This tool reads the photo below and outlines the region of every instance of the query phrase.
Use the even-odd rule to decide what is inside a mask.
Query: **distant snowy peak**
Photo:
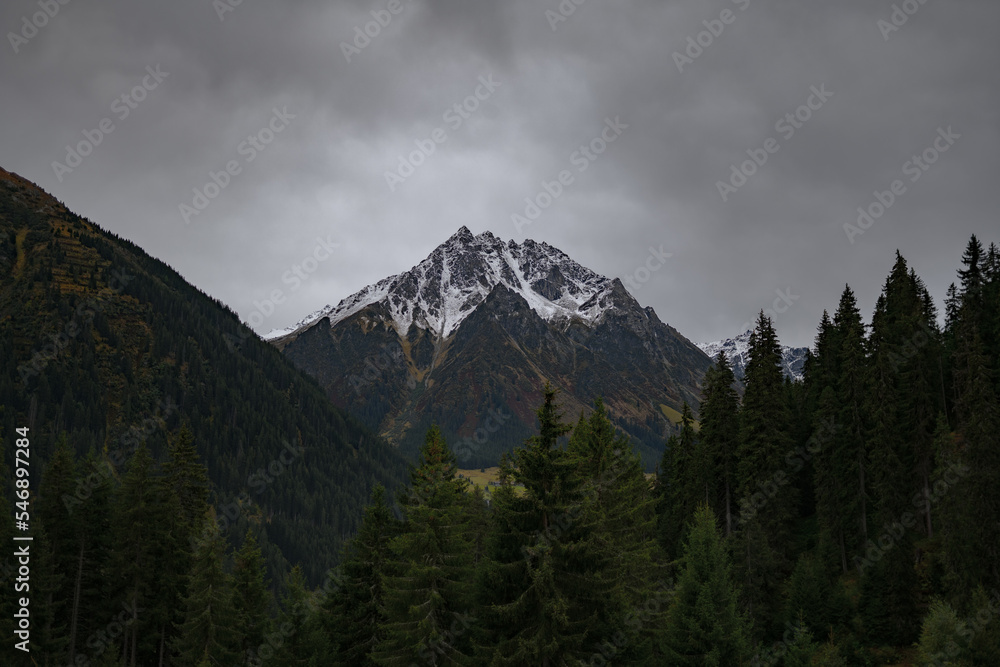
[[[271,340],[293,333],[325,317],[334,325],[369,306],[381,303],[388,311],[398,334],[405,336],[411,325],[432,331],[442,338],[450,336],[467,316],[500,284],[523,297],[534,311],[545,320],[555,324],[567,324],[575,319],[592,325],[599,322],[604,312],[613,307],[613,281],[582,266],[554,247],[528,239],[522,245],[512,241],[504,242],[488,231],[475,236],[463,225],[455,234],[439,246],[425,259],[408,271],[384,279],[346,298],[335,306],[328,306],[310,315],[291,328],[272,331],[264,337]]]
[[[751,330],[748,330],[736,337],[714,342],[696,344],[706,355],[713,359],[717,357],[720,351],[724,353],[732,368],[737,379],[742,381],[749,356]],[[802,380],[805,360],[809,348],[795,348],[781,345],[782,357],[782,369],[785,375],[795,380]]]

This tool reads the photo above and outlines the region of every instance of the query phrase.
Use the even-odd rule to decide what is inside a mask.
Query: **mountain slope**
[[[750,337],[751,329],[735,337],[709,343],[701,343],[697,345],[706,355],[713,359],[722,351],[732,367],[737,380],[742,381],[746,364],[749,360]],[[781,364],[783,374],[794,380],[801,381],[804,377],[804,366],[808,348],[800,348],[785,346],[781,346],[782,356]]]
[[[136,247],[74,214],[31,183],[0,168],[0,437],[9,438],[17,426],[29,426],[34,455],[47,460],[60,431],[67,433],[79,456],[91,449],[111,462],[119,475],[139,442],[144,440],[157,458],[163,455],[167,438],[185,421],[190,424],[200,454],[216,490],[215,504],[233,525],[228,536],[236,542],[253,526],[274,574],[288,571],[275,546],[293,563],[302,563],[310,579],[316,582],[337,557],[342,539],[353,532],[370,491],[376,481],[395,488],[405,476],[405,464],[396,451],[350,416],[331,405],[315,381],[293,368],[278,352],[248,331],[232,311],[185,282],[176,272]]]
[[[617,424],[633,437],[649,469],[659,460],[664,440],[672,428],[663,407],[678,409],[684,401],[697,406],[701,378],[711,362],[700,350],[659,319],[651,308],[642,308],[619,281],[600,276],[546,243],[502,241],[487,231],[475,237],[464,226],[411,270],[385,279],[307,317],[292,329],[274,332],[268,336],[297,365],[316,377],[337,404],[345,407],[411,455],[417,449],[427,426],[436,421],[467,467],[493,465],[500,456],[535,431],[535,412],[546,380],[561,388],[565,417],[573,421],[600,394]]]

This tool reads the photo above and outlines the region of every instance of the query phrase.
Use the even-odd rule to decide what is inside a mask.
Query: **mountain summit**
[[[564,331],[574,320],[591,325],[598,322],[606,310],[614,305],[615,282],[582,266],[554,247],[528,239],[522,245],[512,241],[504,242],[488,231],[475,236],[463,225],[457,232],[409,271],[386,278],[346,298],[334,307],[329,306],[309,316],[291,328],[273,331],[264,337],[273,340],[302,329],[326,316],[333,326],[369,306],[380,304],[391,314],[392,324],[398,334],[404,337],[412,324],[446,339],[500,285],[523,298],[538,316]]]
[[[657,459],[682,402],[698,405],[701,380],[711,362],[696,346],[658,318],[652,308],[642,308],[619,281],[595,273],[546,243],[503,241],[487,231],[475,236],[464,226],[410,270],[382,280],[308,316],[295,326],[266,336],[296,364],[317,378],[337,404],[347,408],[409,453],[415,452],[428,426],[435,421],[466,465],[488,465],[533,432],[537,405],[546,380],[562,390],[562,405],[569,420],[590,409],[593,399],[602,395],[612,417],[637,443],[649,468]]]

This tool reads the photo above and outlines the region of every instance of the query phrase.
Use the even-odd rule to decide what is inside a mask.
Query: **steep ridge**
[[[228,538],[239,544],[249,527],[257,534],[274,576],[282,576],[290,563],[302,563],[310,580],[316,583],[337,557],[344,537],[353,533],[374,483],[396,487],[405,477],[405,463],[396,450],[349,415],[331,405],[319,385],[245,328],[231,310],[185,282],[176,272],[129,242],[68,211],[62,204],[25,179],[0,169],[0,440],[8,441],[15,428],[29,426],[36,474],[53,451],[58,437],[64,433],[80,457],[90,452],[111,463],[115,476],[121,475],[139,442],[145,442],[155,457],[163,458],[167,441],[183,423],[189,424],[213,485],[215,510],[229,519]],[[77,501],[87,502],[87,485],[81,480]]]
[[[334,400],[411,455],[419,445],[427,426],[436,422],[457,451],[464,466],[488,466],[534,431],[536,407],[546,380],[561,388],[566,419],[574,420],[601,395],[617,424],[632,436],[649,469],[655,464],[673,427],[663,408],[679,409],[684,400],[697,407],[701,378],[711,362],[699,349],[659,319],[651,308],[642,308],[619,281],[596,274],[546,243],[502,241],[489,232],[475,236],[464,226],[411,270],[386,278],[312,314],[290,329],[272,332],[267,337],[301,368],[316,377]]]

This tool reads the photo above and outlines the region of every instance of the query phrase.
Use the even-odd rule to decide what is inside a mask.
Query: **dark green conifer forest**
[[[334,665],[693,665],[947,665],[969,667],[1000,662],[1000,254],[971,238],[945,303],[941,328],[935,303],[914,269],[898,253],[867,324],[848,285],[832,316],[824,312],[803,383],[782,378],[776,329],[763,312],[755,323],[744,383],[738,387],[722,354],[704,380],[700,410],[685,406],[679,431],[666,442],[658,472],[648,477],[630,442],[613,428],[600,397],[575,423],[560,410],[559,389],[546,386],[536,433],[502,460],[499,486],[487,497],[458,475],[456,456],[434,426],[403,484],[394,453],[346,416],[320,406],[321,392],[260,343],[228,348],[210,334],[174,339],[157,334],[157,317],[208,318],[211,310],[187,306],[179,283],[164,291],[148,258],[133,250],[128,263],[139,275],[108,315],[95,315],[68,351],[33,375],[30,404],[6,373],[1,386],[3,435],[0,477],[11,481],[14,422],[33,411],[58,411],[38,438],[37,483],[31,487],[33,628],[29,663],[5,641],[2,664],[139,666]],[[313,432],[286,434],[293,443],[284,455],[277,436],[248,430],[236,441],[224,426],[259,418],[263,430],[271,416],[246,414],[267,404],[245,393],[260,381],[315,418]],[[21,344],[31,315],[60,300],[43,286],[53,268],[40,259],[18,270],[34,272],[40,285],[4,284],[40,305],[0,321],[5,364]],[[105,446],[104,428],[118,433],[163,395],[184,403],[183,414],[170,414],[120,462]],[[223,522],[219,510],[257,464],[275,456],[291,467],[297,455],[306,461],[268,487],[259,504],[237,503],[238,516]],[[95,395],[90,373],[150,384],[139,399]],[[5,557],[0,579],[3,636],[14,637],[13,560]],[[108,260],[119,253],[71,218],[67,233]],[[15,498],[0,494],[0,541],[12,545]],[[220,384],[209,363],[246,382],[237,388]],[[146,322],[123,339],[128,316]],[[35,244],[63,247],[40,229]],[[274,408],[275,419],[291,429],[287,411]],[[5,239],[15,256],[27,239]],[[101,281],[107,269],[97,263],[90,278]]]

